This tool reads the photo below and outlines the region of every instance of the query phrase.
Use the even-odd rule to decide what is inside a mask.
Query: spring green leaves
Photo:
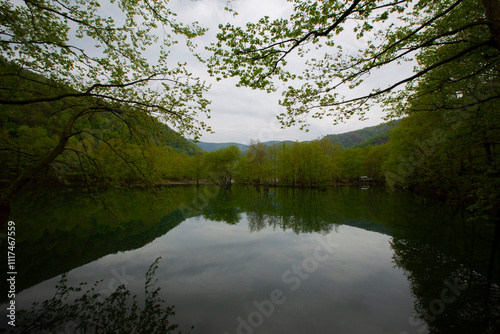
[[[294,11],[289,17],[272,20],[268,17],[242,27],[229,24],[220,27],[218,41],[209,48],[213,53],[209,63],[211,73],[218,79],[237,77],[240,85],[270,91],[283,90],[283,98],[280,102],[287,110],[279,118],[284,126],[300,125],[307,127],[306,116],[317,118],[327,117],[337,123],[356,114],[361,117],[376,104],[381,104],[388,112],[388,117],[401,115],[419,82],[436,70],[459,68],[477,54],[490,55],[486,61],[489,65],[498,63],[498,50],[495,43],[500,37],[495,35],[490,27],[495,24],[487,19],[500,4],[496,1],[487,0],[493,10],[476,0],[441,1],[425,0],[418,1],[404,0],[382,1],[312,1],[288,0],[294,4]],[[383,82],[366,83],[367,78],[383,70],[388,71]],[[466,81],[474,77],[475,73],[465,69],[451,81]],[[434,87],[444,87],[450,83],[449,78],[441,77]],[[304,66],[298,74],[294,66],[287,66],[287,59]],[[394,72],[403,71],[404,76]]]
[[[169,9],[168,1],[74,1],[27,0],[13,3],[3,1],[0,5],[0,46],[2,50],[2,60],[11,63],[24,71],[4,74],[8,76],[15,76],[22,80],[31,80],[24,75],[27,71],[41,75],[49,80],[51,86],[71,87],[72,93],[62,93],[51,96],[42,95],[32,99],[12,98],[10,90],[2,93],[0,104],[25,103],[34,103],[71,97],[95,97],[107,102],[139,109],[144,113],[157,115],[183,133],[199,136],[200,130],[209,130],[208,126],[197,118],[198,113],[208,113],[208,101],[202,95],[209,87],[200,79],[191,75],[185,63],[178,63],[170,61],[169,54],[174,46],[180,47],[179,41],[185,41],[185,47],[196,56],[193,39],[204,34],[206,30],[195,23],[189,25],[176,21],[176,14]]]

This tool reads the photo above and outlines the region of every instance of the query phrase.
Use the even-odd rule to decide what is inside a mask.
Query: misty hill
[[[326,137],[332,141],[335,141],[344,148],[364,147],[383,144],[389,141],[390,135],[390,131],[397,126],[397,121],[389,123],[385,123],[375,126],[365,128],[340,134],[327,135]],[[221,149],[234,145],[240,148],[243,153],[248,149],[248,145],[234,142],[220,143],[199,142],[195,144],[203,150],[207,152],[215,151]],[[285,143],[289,145],[293,143],[293,141],[268,141],[263,143],[270,147],[271,145]]]
[[[232,145],[237,146],[243,152],[247,151],[249,146],[248,145],[234,142],[220,143],[199,142],[195,144],[203,150],[207,152],[215,151],[221,149],[226,148]],[[282,143],[291,144],[294,142],[292,141],[268,141],[263,143],[268,146],[271,146],[275,144],[280,144]]]
[[[221,149],[226,148],[233,145],[238,147],[240,150],[244,151],[248,149],[248,145],[233,142],[221,143],[220,143],[199,142],[193,144],[197,145],[200,149],[201,149],[207,152],[217,151],[217,150]]]
[[[348,132],[340,134],[334,134],[325,136],[330,139],[332,142],[335,141],[344,148],[363,147],[373,145],[380,145],[389,141],[390,131],[397,126],[397,122],[392,122],[388,123],[384,123],[376,126],[368,127],[358,130]]]

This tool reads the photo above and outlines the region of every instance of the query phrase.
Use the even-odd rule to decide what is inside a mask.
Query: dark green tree
[[[226,148],[206,153],[203,158],[209,178],[213,181],[217,182],[221,187],[230,187],[233,181],[237,171],[238,163],[241,153],[237,146],[232,145]]]

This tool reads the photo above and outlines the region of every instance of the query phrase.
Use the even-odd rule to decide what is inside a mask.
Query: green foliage
[[[177,132],[173,130],[165,124],[161,123],[157,125],[159,126],[158,132],[155,136],[155,143],[159,146],[165,146],[170,148],[177,153],[182,153],[186,154],[190,156],[201,153],[202,151],[198,146],[191,141],[183,137]]]
[[[251,140],[247,152],[246,150],[245,159],[242,163],[240,170],[244,170],[248,176],[245,181],[260,184],[261,182],[266,183],[270,182],[270,160],[268,156],[268,147],[264,144],[258,141]]]
[[[390,139],[390,132],[385,132],[380,134],[366,140],[354,146],[356,148],[361,148],[369,146],[374,146],[381,145],[387,143]]]
[[[186,64],[171,62],[168,56],[170,48],[182,40],[190,51],[194,53],[193,38],[203,35],[205,30],[195,25],[186,25],[175,20],[176,14],[169,9],[167,1],[110,1],[103,9],[98,1],[80,1],[27,0],[19,2],[0,2],[0,78],[0,93],[2,153],[1,162],[7,161],[8,170],[0,178],[10,183],[0,197],[1,225],[7,218],[9,203],[15,193],[42,171],[52,168],[60,179],[66,180],[68,175],[78,173],[85,181],[92,180],[142,179],[146,183],[154,182],[161,173],[154,170],[150,179],[148,172],[151,162],[138,163],[139,157],[160,140],[171,141],[175,136],[158,122],[167,123],[181,134],[189,134],[198,139],[201,131],[211,129],[195,117],[200,113],[208,113],[208,101],[203,97],[208,85],[187,71]],[[24,125],[36,130],[16,129],[16,125]],[[176,146],[181,148],[187,145],[179,142]]]
[[[184,171],[185,175],[188,179],[195,180],[197,184],[199,183],[200,179],[204,177],[205,175],[205,167],[203,159],[203,155],[201,153],[197,153],[197,154],[187,158],[183,168],[184,168]]]
[[[152,116],[138,116],[134,109],[123,109],[119,117],[111,110],[90,115],[77,124],[79,132],[69,139],[65,149],[36,179],[57,179],[61,181],[131,180],[146,179],[154,180],[183,178],[183,165],[186,159],[181,153],[194,154],[200,152],[199,148],[162,123]],[[0,121],[0,160],[4,167],[0,173],[0,180],[5,183],[10,182],[36,162],[48,154],[56,146],[60,136],[60,129],[67,120],[65,112],[58,112],[59,108],[77,108],[61,102],[53,102],[17,106],[7,105],[2,106],[2,117]],[[45,89],[49,95],[53,91],[36,82],[19,82],[18,90]],[[92,108],[93,102],[79,101],[81,107]],[[12,66],[4,64],[3,73],[12,71]],[[36,79],[41,80],[40,76],[31,75]]]
[[[341,182],[357,182],[360,176],[367,176],[376,182],[383,182],[384,178],[381,171],[382,164],[387,158],[387,151],[386,146],[351,149],[343,149],[325,136],[323,139],[309,142],[295,142],[289,145],[284,142],[267,147],[262,143],[255,141],[251,143],[249,149],[239,162],[239,173],[235,181],[267,186],[272,185],[285,185],[301,187],[315,187],[328,185]]]
[[[499,218],[500,190],[497,180],[500,176],[498,146],[500,136],[498,110],[500,68],[499,39],[494,30],[482,25],[486,18],[491,17],[491,8],[500,6],[498,2],[485,1],[482,9],[479,2],[465,1],[458,3],[453,11],[457,21],[452,21],[451,16],[435,26],[436,31],[448,29],[450,33],[418,54],[417,58],[420,69],[433,68],[418,81],[408,84],[407,90],[399,95],[399,100],[393,100],[396,113],[407,116],[394,131],[389,144],[390,156],[385,166],[387,182],[391,186],[400,186],[426,190],[437,195],[457,200],[469,206],[480,217]],[[456,60],[448,61],[454,55],[459,55]],[[470,24],[464,29],[463,24]]]
[[[477,72],[470,72],[469,67],[481,62],[480,72],[499,62],[500,32],[498,26],[500,3],[494,0],[439,1],[435,0],[411,1],[320,1],[288,0],[294,5],[293,12],[288,18],[271,19],[266,17],[241,27],[228,24],[219,26],[218,41],[209,48],[213,55],[209,63],[211,74],[218,79],[237,77],[239,85],[271,91],[276,90],[283,83],[288,85],[280,102],[287,110],[278,117],[284,126],[300,125],[307,128],[307,116],[315,118],[331,118],[335,124],[358,114],[361,118],[374,104],[382,103],[390,116],[398,116],[399,106],[409,102],[419,82],[434,74],[433,87],[445,90],[459,82],[472,83]],[[399,65],[406,63],[413,69],[399,76],[386,76],[385,84],[375,84],[371,91],[362,90],[361,86],[371,74],[383,70],[393,71]],[[287,66],[287,59],[299,56],[305,64],[305,68],[301,73],[296,71],[297,67]],[[356,39],[356,49],[344,46],[345,41]],[[455,75],[434,75],[444,70],[452,69]],[[410,64],[415,58],[418,64]]]
[[[348,149],[343,151],[341,162],[340,162],[342,170],[346,173],[350,182],[360,177],[363,172],[363,160],[362,153],[363,153],[361,149],[355,148],[357,149]]]
[[[498,211],[500,190],[498,182],[500,175],[500,156],[498,152],[498,138],[500,138],[500,122],[497,115],[498,104],[493,98],[498,92],[498,86],[487,83],[467,90],[464,88],[461,95],[445,96],[446,92],[435,92],[426,94],[423,98],[414,100],[410,109],[407,110],[408,116],[401,121],[399,127],[393,132],[389,146],[390,157],[384,167],[389,185],[427,189],[438,195],[456,199],[466,203],[472,204],[471,208],[481,216],[496,215]],[[421,90],[427,89],[427,85],[422,85]]]
[[[205,30],[195,25],[186,25],[175,20],[175,14],[168,7],[168,2],[119,1],[108,4],[105,11],[98,2],[78,1],[74,3],[43,0],[31,0],[20,3],[3,2],[0,8],[0,22],[3,33],[2,42],[2,61],[10,62],[25,71],[9,72],[8,76],[14,81],[20,83],[34,79],[28,73],[36,73],[45,76],[49,81],[35,80],[40,84],[45,84],[60,90],[49,93],[34,90],[22,91],[16,94],[14,86],[4,91],[1,100],[2,104],[25,104],[48,101],[60,101],[72,97],[94,97],[141,109],[145,116],[153,113],[177,126],[182,132],[197,133],[199,127],[206,128],[205,124],[196,122],[194,116],[198,111],[205,112],[208,102],[200,96],[207,86],[197,78],[190,76],[182,63],[171,68],[168,59],[169,48],[179,43],[176,38],[185,40],[188,48],[193,50],[193,38],[204,34]],[[149,84],[154,81],[159,81],[160,87],[153,87]],[[113,17],[104,14],[113,12]]]
[[[209,179],[224,187],[230,186],[233,181],[236,174],[241,152],[237,146],[230,146],[229,147],[204,154],[204,163]]]

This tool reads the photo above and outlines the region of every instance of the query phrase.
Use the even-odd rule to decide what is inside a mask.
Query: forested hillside
[[[327,135],[326,137],[332,141],[335,141],[344,148],[362,147],[372,145],[379,145],[388,142],[390,135],[390,131],[396,127],[397,121],[389,123],[384,123],[376,126],[368,127],[362,129],[339,134]]]
[[[398,120],[388,123],[383,123],[379,125],[339,134],[326,135],[325,137],[345,148],[364,147],[383,144],[388,142],[390,138],[390,133],[397,125],[399,121]],[[249,145],[245,144],[232,142],[220,143],[200,142],[202,141],[196,143],[197,146],[207,152],[210,152],[226,148],[233,145],[238,147],[243,152],[249,149]],[[285,143],[288,145],[292,145],[294,141],[289,140],[287,141],[272,141],[262,142],[267,146],[278,145]]]
[[[69,103],[58,101],[19,105],[3,105],[0,116],[0,162],[3,168],[0,172],[0,181],[4,183],[9,182],[35,161],[46,155],[57,142],[64,124],[67,120],[67,114],[59,110],[75,108],[95,108],[93,104],[100,104],[105,108],[109,108],[108,112],[98,112],[90,113],[85,117],[85,121],[79,124],[63,153],[40,173],[33,178],[37,180],[57,180],[62,182],[77,181],[95,181],[140,178],[139,166],[144,165],[149,172],[154,171],[153,164],[171,170],[172,157],[177,154],[191,156],[202,151],[198,147],[152,116],[135,117],[134,110],[122,111],[114,110],[111,105],[95,97],[86,101],[81,101],[75,107]],[[21,82],[10,80],[7,74],[17,70],[11,64],[3,63],[0,70],[4,77],[0,86],[17,85],[17,93],[20,98],[28,99],[35,97],[26,92],[37,91],[48,96],[54,93],[49,80],[24,70],[22,74],[32,80]],[[67,86],[63,91],[72,92]]]

